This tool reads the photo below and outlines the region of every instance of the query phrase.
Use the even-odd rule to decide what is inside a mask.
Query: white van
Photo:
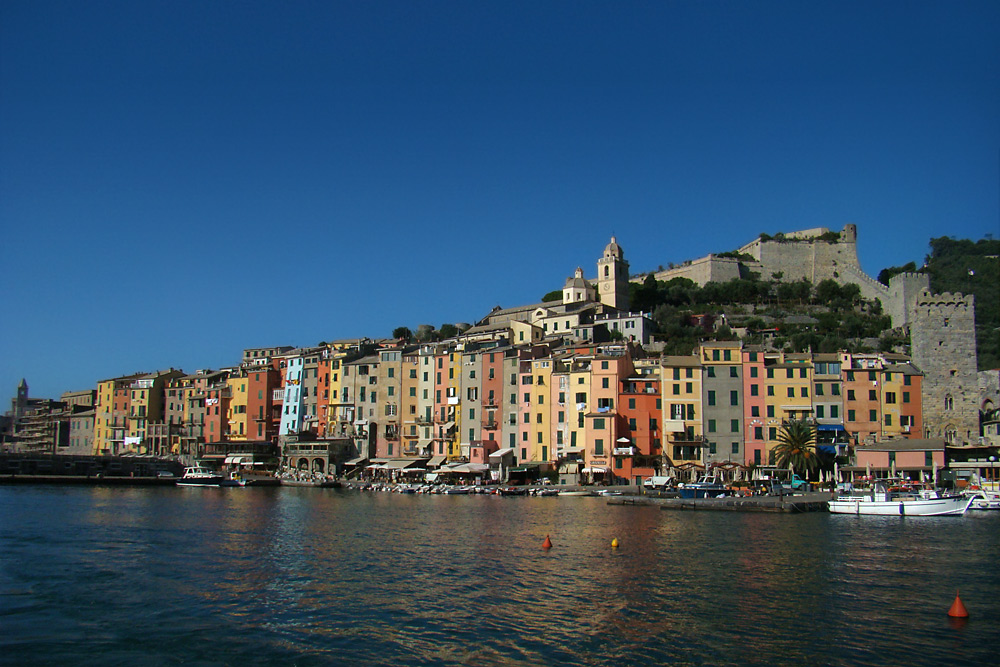
[[[652,476],[643,480],[643,484],[646,489],[653,490],[663,490],[672,486],[674,478],[669,476]]]

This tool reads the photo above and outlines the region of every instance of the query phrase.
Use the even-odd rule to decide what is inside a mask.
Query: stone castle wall
[[[932,294],[929,290],[923,290],[914,300],[912,325],[910,329],[911,343],[911,355],[913,362],[924,374],[922,385],[922,406],[926,437],[942,438],[953,444],[978,442],[979,430],[979,395],[974,314],[974,296],[955,293]]]
[[[837,240],[833,242],[817,238],[830,232],[824,227],[784,234],[785,241],[756,239],[740,248],[738,252],[754,259],[750,260],[710,255],[652,275],[659,281],[666,281],[676,278],[686,278],[702,286],[708,282],[725,282],[755,273],[763,280],[778,279],[789,282],[807,279],[815,285],[828,278],[842,285],[854,284],[859,286],[862,297],[871,300],[878,299],[896,327],[906,326],[910,321],[914,302],[921,291],[929,287],[928,276],[924,274],[906,273],[893,276],[888,287],[869,276],[861,269],[857,255],[857,226],[849,224],[841,231]],[[646,275],[634,276],[635,281],[642,281]]]
[[[747,275],[742,261],[729,257],[719,257],[711,254],[703,258],[686,262],[680,266],[652,273],[655,279],[662,282],[666,282],[675,278],[683,278],[690,279],[701,287],[708,282],[727,282]],[[633,277],[633,281],[640,282],[645,279],[645,275]]]

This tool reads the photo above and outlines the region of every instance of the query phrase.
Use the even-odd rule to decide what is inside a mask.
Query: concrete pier
[[[635,496],[618,496],[609,498],[608,505],[645,505],[658,506],[664,510],[760,512],[803,512],[828,511],[827,502],[832,496],[828,491],[794,495],[705,498],[694,499],[654,497],[649,495]]]

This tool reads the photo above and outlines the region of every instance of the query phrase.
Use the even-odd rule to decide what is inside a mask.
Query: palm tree
[[[787,467],[793,470],[807,473],[816,469],[820,463],[816,448],[816,435],[814,427],[804,420],[785,421],[778,434],[778,444],[772,449],[776,463],[779,467]]]

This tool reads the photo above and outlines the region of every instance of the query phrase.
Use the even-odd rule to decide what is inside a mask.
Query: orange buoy
[[[549,536],[547,535],[544,542],[542,546],[543,546],[544,549],[549,549],[553,546]]]
[[[618,548],[619,544],[617,538],[613,538],[612,542],[611,543],[612,548]]]
[[[948,616],[955,618],[968,618],[969,615],[964,605],[960,599],[958,592],[956,592],[956,597],[948,612]]]

